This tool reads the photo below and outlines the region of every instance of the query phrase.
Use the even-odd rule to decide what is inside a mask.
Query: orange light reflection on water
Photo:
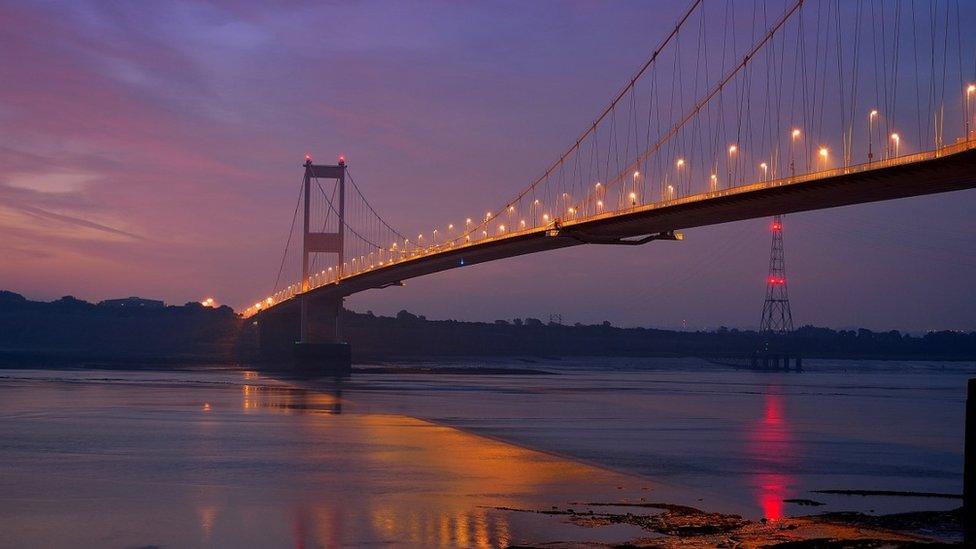
[[[242,409],[246,411],[255,410],[270,410],[288,414],[312,414],[316,413],[333,414],[341,414],[342,408],[341,392],[337,387],[331,394],[323,392],[285,386],[257,385],[243,384],[241,388],[242,398]]]
[[[402,416],[357,414],[350,416],[318,417],[310,434],[318,433],[337,444],[364,445],[352,471],[345,472],[346,480],[353,480],[359,493],[332,503],[318,503],[312,506],[308,519],[316,525],[301,534],[315,539],[296,540],[295,545],[335,547],[337,531],[352,529],[360,537],[382,542],[434,547],[505,547],[512,543],[508,513],[496,510],[492,507],[535,507],[579,497],[582,492],[593,494],[594,485],[603,486],[607,493],[617,495],[616,487],[623,481],[618,474],[509,445],[418,419]],[[348,539],[349,531],[338,534],[338,540]],[[349,519],[345,525],[336,524],[341,516]],[[565,528],[554,520],[557,528]]]

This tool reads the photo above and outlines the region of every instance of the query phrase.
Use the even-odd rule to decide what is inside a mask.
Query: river
[[[533,369],[537,375],[484,375],[424,373],[357,373],[345,380],[286,380],[245,368],[189,367],[177,370],[0,370],[0,546],[93,547],[275,546],[326,547],[366,544],[485,547],[565,541],[625,541],[643,533],[631,524],[586,529],[543,514],[511,512],[509,508],[540,509],[580,507],[588,502],[660,501],[766,519],[848,509],[878,513],[959,507],[958,498],[824,494],[821,489],[961,493],[965,380],[976,375],[974,363],[830,361],[806,360],[804,373],[735,370],[692,359],[575,359],[526,362],[455,362],[449,366]]]

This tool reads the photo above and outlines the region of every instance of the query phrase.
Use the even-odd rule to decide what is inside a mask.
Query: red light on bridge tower
[[[783,228],[781,216],[775,216],[771,225],[772,238],[768,276],[766,282],[766,294],[762,314],[760,329],[761,333],[783,334],[791,332],[793,328],[793,324],[786,283],[784,250],[782,230]]]
[[[338,160],[338,165],[342,166],[345,165],[346,160],[344,155],[339,155]]]

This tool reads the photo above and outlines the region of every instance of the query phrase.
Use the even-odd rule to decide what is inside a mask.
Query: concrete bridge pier
[[[342,375],[351,371],[351,348],[343,339],[341,329],[342,299],[308,299],[305,305],[304,324],[300,308],[293,307],[267,311],[255,317],[259,356],[262,361],[292,368],[298,373],[306,375]]]
[[[351,347],[342,337],[343,298],[325,298],[313,299],[306,296],[301,298],[301,313],[299,331],[302,338],[293,344],[293,359],[297,368],[303,371],[333,374],[343,374],[351,371]]]

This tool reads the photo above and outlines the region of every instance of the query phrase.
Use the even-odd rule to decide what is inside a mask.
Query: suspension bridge
[[[342,343],[340,316],[343,297],[366,290],[399,285],[407,279],[490,261],[586,244],[635,246],[658,240],[681,240],[682,230],[734,221],[966,189],[976,188],[976,136],[973,129],[976,94],[976,39],[970,34],[972,14],[957,2],[793,0],[781,2],[693,0],[635,74],[564,152],[509,201],[478,215],[458,215],[436,228],[419,233],[399,231],[376,212],[342,157],[336,164],[317,164],[307,155],[289,239],[273,289],[242,312],[258,326],[263,347],[274,341],[312,345]],[[300,250],[301,272],[297,280],[281,284],[290,250]],[[302,228],[294,228],[301,212]]]

